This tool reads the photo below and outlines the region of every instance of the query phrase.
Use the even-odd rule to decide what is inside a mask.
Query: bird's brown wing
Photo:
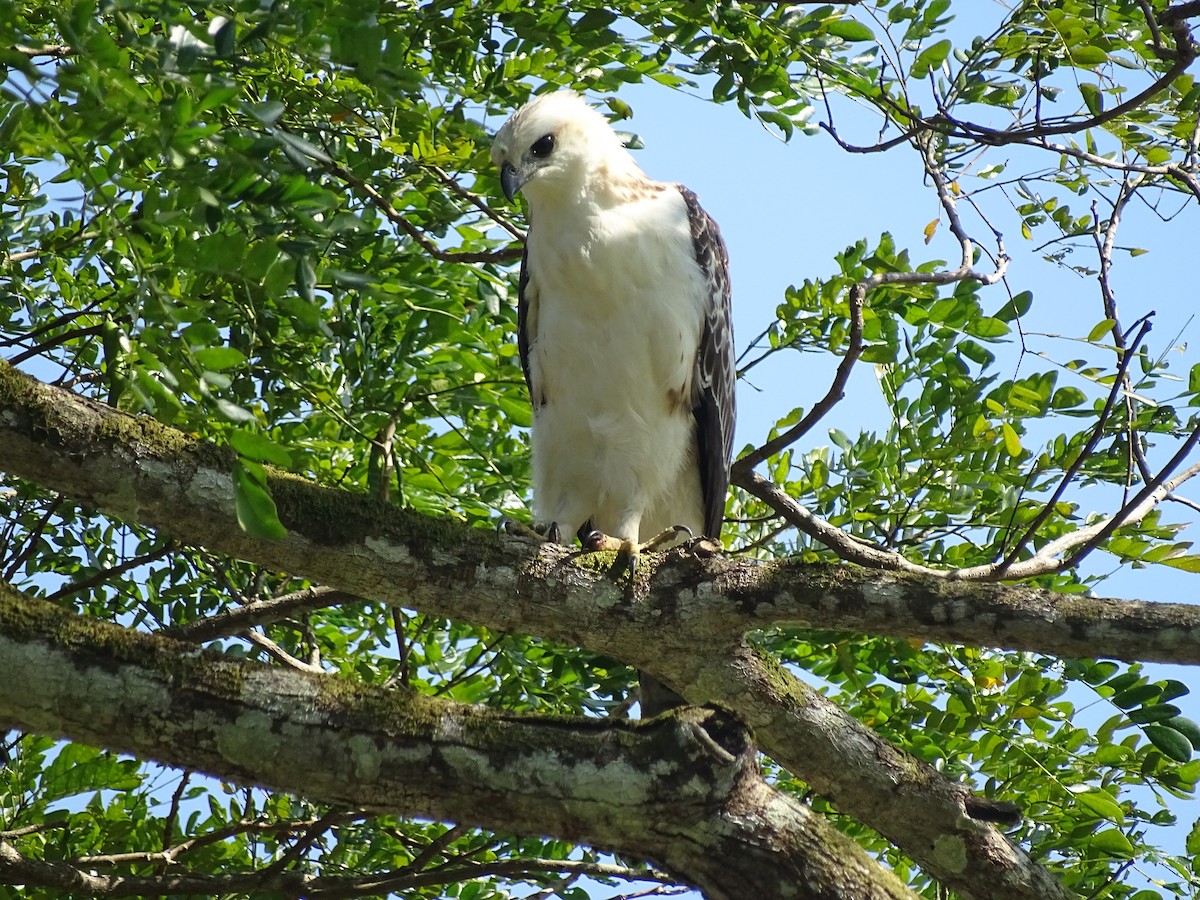
[[[544,399],[538,392],[539,388],[535,385],[531,370],[530,355],[531,347],[536,338],[536,317],[537,291],[535,286],[531,283],[528,262],[528,242],[523,251],[519,279],[518,320],[518,346],[521,365],[529,391],[531,403],[535,407],[542,405]]]
[[[724,516],[734,433],[736,376],[731,309],[731,295],[728,252],[717,225],[701,206],[696,195],[686,187],[678,186],[686,204],[696,260],[704,276],[707,292],[703,330],[695,364],[693,408],[697,429],[698,453],[703,499],[706,536],[719,538]]]

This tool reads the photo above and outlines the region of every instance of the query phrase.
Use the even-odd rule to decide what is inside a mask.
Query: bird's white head
[[[539,96],[516,111],[497,133],[490,153],[499,169],[503,190],[511,201],[520,190],[535,204],[539,198],[577,194],[586,190],[589,180],[598,175],[611,178],[641,177],[640,171],[603,115],[588,105],[579,94],[567,90]]]

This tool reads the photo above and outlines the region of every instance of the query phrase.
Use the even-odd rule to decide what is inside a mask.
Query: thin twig
[[[1178,485],[1200,473],[1200,463],[1195,464],[1175,479],[1167,480],[1167,476],[1179,466],[1200,442],[1200,426],[1188,438],[1158,475],[1144,486],[1142,490],[1116,514],[1108,519],[1061,567],[1065,570],[1075,567],[1089,552],[1102,543],[1117,529],[1140,520]]]
[[[172,847],[175,828],[177,824],[179,810],[183,795],[190,781],[192,773],[185,771],[181,777],[175,791],[173,793],[169,811],[164,821],[162,849],[164,854]],[[159,869],[160,873],[164,871],[170,863],[165,858],[161,863]]]
[[[250,631],[245,634],[246,639],[264,650],[279,662],[303,672],[314,674],[326,674],[325,670],[318,666],[314,666],[293,656],[265,635],[255,631]]]
[[[386,217],[424,250],[429,256],[442,262],[453,263],[508,263],[521,259],[522,249],[510,245],[500,250],[479,252],[447,251],[442,249],[404,216],[374,187],[331,159],[313,160],[321,163],[326,170],[364,194]]]
[[[862,352],[862,322],[863,308],[868,292],[880,286],[892,284],[923,284],[940,285],[972,280],[984,285],[995,284],[1004,277],[1009,260],[1000,233],[994,231],[997,248],[992,272],[979,272],[974,267],[974,243],[966,231],[957,208],[956,200],[943,173],[935,161],[931,135],[925,135],[913,140],[913,144],[920,154],[927,174],[934,185],[950,231],[959,243],[961,251],[960,265],[955,269],[932,272],[877,272],[852,286],[848,296],[851,318],[850,343],[828,392],[803,420],[785,432],[745,455],[733,464],[731,472],[745,480],[755,466],[786,448],[806,433],[842,399],[850,371]]]
[[[186,641],[203,642],[239,634],[255,627],[274,623],[293,616],[361,599],[355,595],[328,587],[314,586],[266,600],[247,603],[243,606],[227,609],[213,616],[174,626],[161,630],[164,635]]]
[[[852,370],[862,353],[863,309],[866,287],[862,281],[851,286],[848,297],[850,328],[847,349],[838,367],[831,385],[825,395],[801,421],[788,430],[737,460],[732,467],[739,472],[748,472],[765,460],[789,446],[805,434],[845,396],[845,388]]]
[[[70,55],[74,55],[74,49],[66,45],[47,45],[40,47],[31,47],[18,45],[13,48],[19,54],[31,59],[43,56],[47,56],[57,58],[63,58]]]
[[[99,571],[82,580],[68,583],[46,597],[49,602],[56,602],[64,598],[87,590],[119,577],[137,567],[151,563],[174,551],[178,546],[173,540],[166,540],[160,547],[143,555],[131,558],[117,565]]]
[[[525,232],[513,225],[509,219],[494,209],[474,193],[462,187],[455,178],[436,165],[429,164],[422,166],[434,174],[443,184],[460,197],[473,205],[517,240],[523,241],[527,238]]]
[[[1000,563],[1000,570],[1006,570],[1016,562],[1025,546],[1029,543],[1052,514],[1066,489],[1072,483],[1081,467],[1093,454],[1118,397],[1122,392],[1128,367],[1138,348],[1151,328],[1151,323],[1147,317],[1141,320],[1141,326],[1129,350],[1121,356],[1117,372],[1104,407],[1084,447],[1067,468],[1054,492],[1008,553]]]

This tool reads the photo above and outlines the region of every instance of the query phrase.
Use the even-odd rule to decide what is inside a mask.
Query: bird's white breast
[[[535,390],[546,402],[534,411],[535,502],[542,520],[559,520],[563,528],[579,527],[578,516],[593,517],[593,527],[633,540],[639,536],[619,533],[632,520],[649,520],[659,525],[686,524],[699,531],[704,523],[691,521],[699,504],[699,483],[683,471],[694,469],[694,421],[691,411],[692,379],[706,301],[704,279],[695,258],[686,207],[677,189],[666,185],[640,193],[635,199],[606,208],[584,203],[569,210],[535,209],[526,262],[536,295],[529,361]],[[694,496],[671,498],[681,490],[681,478]]]

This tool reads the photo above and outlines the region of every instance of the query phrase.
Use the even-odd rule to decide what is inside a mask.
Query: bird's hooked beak
[[[531,172],[518,170],[511,162],[506,161],[501,165],[500,179],[502,188],[505,195],[510,202],[514,201],[515,196],[529,179]]]

